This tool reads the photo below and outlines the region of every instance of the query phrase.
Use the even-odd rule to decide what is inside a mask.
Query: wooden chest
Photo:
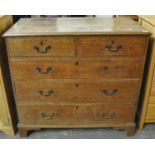
[[[27,135],[28,130],[33,130],[41,128],[64,128],[68,127],[72,128],[79,127],[110,127],[127,130],[129,135],[133,133],[135,126],[134,120],[143,71],[149,35],[149,32],[130,19],[96,18],[57,18],[55,19],[22,19],[12,27],[9,31],[4,34],[6,41],[9,62],[12,75],[12,83],[14,87],[14,92],[16,99],[16,103],[19,121],[18,127],[22,136]]]
[[[143,129],[144,125],[144,123],[154,123],[155,121],[155,16],[140,16],[139,23],[144,27],[150,31],[152,33],[150,45],[150,56],[148,60],[147,77],[145,78],[147,78],[145,87],[145,91],[143,99],[143,104],[141,112],[140,121],[139,125],[140,129]]]
[[[7,72],[8,70],[6,66],[8,66],[4,58],[7,58],[3,55],[6,55],[6,51],[4,45],[5,44],[4,40],[1,35],[10,27],[11,27],[13,23],[12,22],[12,17],[10,16],[0,16],[0,131],[2,131],[8,135],[14,135],[15,131],[14,125],[16,124],[16,121],[13,116],[13,111],[11,107],[14,107],[12,106],[13,100],[12,102],[11,96],[8,99],[8,94],[11,95],[9,89],[8,91],[8,87],[6,87],[6,81],[10,78],[4,79],[9,76],[8,72]]]

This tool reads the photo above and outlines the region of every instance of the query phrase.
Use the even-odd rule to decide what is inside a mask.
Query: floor
[[[130,137],[127,136],[125,131],[119,131],[107,128],[93,129],[43,129],[39,131],[37,131],[31,132],[27,138],[30,139],[128,139],[126,138],[133,139],[155,139],[155,124],[147,124],[144,129],[143,131],[138,130],[134,136]],[[20,137],[18,133],[14,136],[7,136],[1,132],[0,133],[0,139],[19,139]]]

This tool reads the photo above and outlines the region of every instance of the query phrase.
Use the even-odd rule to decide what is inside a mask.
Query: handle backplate
[[[102,47],[105,49],[106,49],[111,52],[118,52],[120,48],[121,50],[122,46],[121,44],[117,44],[113,41],[111,45],[110,44],[106,44]]]
[[[114,95],[119,91],[115,88],[110,90],[104,89],[102,89],[102,91],[105,95],[110,96]]]
[[[38,116],[40,119],[48,120],[55,119],[53,118],[57,115],[56,114],[52,112],[48,114],[45,114],[44,112],[40,112],[39,111]]]
[[[40,45],[35,45],[33,48],[39,53],[47,53],[50,48],[51,50],[51,45],[44,46],[42,42],[41,41]]]
[[[55,92],[51,89],[46,92],[43,90],[38,90],[39,95],[42,96],[50,96]]]
[[[98,117],[101,119],[112,119],[116,116],[116,112],[112,111],[110,111],[110,112],[106,114],[105,112],[101,111],[98,113]]]
[[[52,71],[52,67],[48,67],[44,70],[40,68],[42,67],[36,66],[35,69],[38,73],[43,74],[47,74]]]

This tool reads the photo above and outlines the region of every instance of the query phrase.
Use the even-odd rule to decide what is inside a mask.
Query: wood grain
[[[128,35],[148,35],[149,31],[145,29],[141,26],[134,22],[133,20],[124,18],[99,17],[93,18],[87,17],[89,18],[36,18],[21,19],[10,29],[4,35],[5,37],[24,36],[47,36],[76,35]]]
[[[141,56],[145,54],[146,38],[147,37],[137,36],[107,36],[102,37],[82,37],[78,39],[78,45],[77,52],[78,50],[78,55],[85,56],[125,56],[129,55],[136,56]],[[111,50],[110,50],[106,48],[107,44],[108,46],[112,46]],[[113,49],[120,45],[121,47],[115,50]]]
[[[99,124],[108,124],[113,123],[113,124],[130,122],[133,121],[133,117],[131,117],[134,111],[134,107],[133,105],[129,105],[119,104],[121,105],[113,104],[107,104],[109,105],[103,104],[97,104],[99,105],[93,104],[95,105],[89,104],[79,104],[71,105],[73,104],[55,105],[50,105],[42,104],[44,105],[39,105],[33,104],[35,105],[18,105],[19,115],[20,122],[31,125],[35,124],[36,125],[63,125],[70,125],[70,127],[73,125],[79,125],[86,124],[84,125]],[[44,116],[42,117],[42,112]],[[51,117],[49,116],[52,115]]]
[[[73,78],[104,78],[116,79],[121,78],[140,78],[142,71],[143,60],[142,58],[136,59],[125,58],[119,59],[111,58],[103,59],[99,59],[97,60],[96,58],[92,59],[84,59],[80,58],[72,59],[74,58],[68,59],[54,59],[24,58],[26,59],[20,58],[11,58],[11,63],[14,76],[15,79],[25,79],[29,78],[38,79],[44,79],[57,78],[61,79],[66,78],[72,79]],[[38,71],[37,68],[40,68],[41,71]],[[52,68],[49,70],[47,69]]]
[[[3,35],[6,39],[7,43],[9,61],[18,113],[20,131],[21,135],[26,135],[29,130],[47,127],[113,127],[126,130],[129,136],[134,133],[135,125],[134,121],[141,83],[149,36],[149,32],[133,21],[128,19],[98,18],[64,18],[58,19],[22,19],[17,23],[7,32]],[[54,45],[53,52],[51,42]],[[16,44],[18,39],[18,44]]]
[[[144,119],[149,120],[154,120],[155,118],[155,114],[154,110],[155,112],[155,108],[154,104],[151,104],[149,103],[146,114],[146,118]]]
[[[7,43],[8,51],[10,56],[75,56],[75,38],[71,37],[35,37],[37,38],[31,37],[24,37],[20,38],[11,38],[7,39]]]
[[[42,101],[47,102],[45,101],[58,102],[65,102],[65,101],[74,103],[75,102],[81,102],[79,103],[88,102],[95,103],[100,102],[104,103],[107,102],[111,102],[116,103],[122,101],[125,103],[128,102],[135,104],[137,97],[138,92],[139,80],[89,80],[91,79],[85,80],[81,80],[78,79],[74,80],[29,80],[19,81],[15,82],[15,87],[17,98],[17,100],[24,101]]]

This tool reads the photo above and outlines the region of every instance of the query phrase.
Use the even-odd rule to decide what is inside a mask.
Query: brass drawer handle
[[[103,112],[99,112],[98,116],[99,114],[99,118],[103,119],[104,117],[105,119],[105,113]]]
[[[50,96],[55,92],[51,89],[46,92],[48,93],[46,93],[42,90],[38,90],[38,93],[42,96]]]
[[[38,66],[36,66],[35,70],[41,74],[47,74],[52,71],[52,67],[47,67],[45,71],[44,71]]]
[[[44,46],[42,42],[41,41],[40,45],[35,45],[33,48],[39,53],[47,53],[50,48],[51,50],[51,46],[50,45]]]
[[[116,112],[111,111],[109,114],[109,119],[115,118],[114,117],[116,114]]]
[[[46,120],[55,119],[53,118],[57,115],[54,113],[49,113],[47,116],[45,113],[41,112],[38,113],[39,118]]]
[[[98,115],[100,119],[113,119],[115,117],[116,113],[117,112],[109,111],[111,112],[107,115],[102,111],[103,112],[99,112]]]
[[[104,45],[104,48],[109,50],[111,52],[118,52],[120,48],[121,50],[122,46],[121,44],[116,44],[115,45],[114,40],[111,45],[107,44]]]
[[[117,93],[119,91],[115,88],[111,90],[109,90],[103,89],[102,92],[106,95],[111,96]]]

